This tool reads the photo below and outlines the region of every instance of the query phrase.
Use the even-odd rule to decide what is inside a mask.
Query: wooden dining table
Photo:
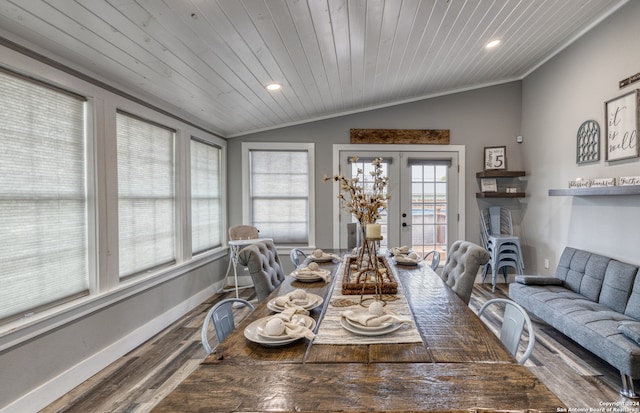
[[[555,412],[565,408],[561,401],[523,365],[519,365],[494,334],[443,281],[430,267],[422,263],[416,266],[393,266],[393,272],[397,276],[423,343],[317,344],[305,338],[281,347],[266,347],[246,339],[244,330],[250,323],[274,313],[267,306],[268,300],[298,288],[324,297],[323,305],[312,310],[310,314],[320,325],[330,303],[332,289],[337,287],[335,274],[342,263],[329,262],[319,264],[333,273],[332,282],[303,283],[290,276],[245,319],[236,328],[193,372],[156,406],[154,412],[410,412],[437,411],[527,411]]]

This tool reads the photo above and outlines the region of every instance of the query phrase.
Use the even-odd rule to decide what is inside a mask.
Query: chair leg
[[[621,391],[620,389],[620,394],[628,398],[637,399],[635,398],[640,398],[640,395],[637,394],[634,387],[633,379],[629,376],[621,372],[622,386]]]
[[[502,269],[502,271],[505,282],[506,284],[508,281],[508,268],[507,266],[503,266]]]

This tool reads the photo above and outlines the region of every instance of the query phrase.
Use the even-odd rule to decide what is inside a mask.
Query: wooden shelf
[[[587,188],[559,189],[549,189],[548,194],[550,196],[606,196],[629,195],[640,195],[640,185],[636,185],[632,186],[613,186],[609,187]]]
[[[491,170],[486,170],[488,171],[477,172],[475,177],[479,179],[486,178],[493,178],[497,179],[504,178],[520,178],[526,176],[526,171]],[[526,197],[525,192],[508,193],[503,191],[506,189],[498,187],[499,192],[476,192],[476,198],[522,198]]]
[[[477,172],[476,175],[477,178],[509,178],[522,177],[526,175],[526,171],[518,171],[496,170],[486,170],[488,171]]]
[[[510,193],[502,192],[479,192],[477,193],[476,194],[476,198],[523,198],[527,195],[523,192]]]

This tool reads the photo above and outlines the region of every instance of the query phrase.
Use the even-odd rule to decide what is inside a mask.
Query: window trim
[[[221,178],[222,186],[221,194],[223,198],[221,231],[226,240],[227,226],[227,157],[228,145],[227,140],[212,132],[140,99],[127,95],[85,76],[76,76],[80,72],[65,71],[59,67],[46,64],[0,44],[0,50],[4,53],[0,68],[5,70],[65,91],[73,95],[85,96],[86,102],[86,171],[89,257],[89,295],[63,303],[41,312],[0,325],[0,352],[9,350],[27,341],[126,300],[133,296],[151,290],[157,286],[194,271],[198,268],[223,259],[227,256],[227,245],[192,256],[186,240],[180,238],[189,231],[184,223],[189,213],[186,202],[189,198],[180,191],[177,195],[180,208],[187,209],[182,215],[182,226],[178,235],[177,247],[190,253],[179,256],[176,265],[126,280],[119,280],[117,255],[109,252],[118,250],[117,215],[112,212],[117,209],[117,174],[113,166],[116,155],[115,138],[116,134],[115,117],[117,109],[177,130],[176,157],[179,151],[188,154],[188,140],[193,135],[222,148]],[[177,185],[188,188],[190,184],[184,171],[188,165],[176,165]]]
[[[295,245],[295,247],[308,248],[315,248],[316,241],[315,236],[315,143],[263,142],[242,142],[242,213],[243,223],[251,223],[250,174],[250,161],[249,157],[252,150],[273,151],[307,151],[309,170],[309,205],[308,214],[309,218],[308,235],[308,244],[303,246]],[[287,247],[290,245],[278,245],[278,247]]]

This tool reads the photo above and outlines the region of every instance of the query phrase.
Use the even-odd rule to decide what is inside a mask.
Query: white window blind
[[[13,318],[71,297],[88,292],[87,201],[85,186],[85,142],[84,99],[65,92],[0,71],[0,175],[0,307],[0,319]]]
[[[192,234],[192,250],[194,254],[213,248],[221,246],[222,240],[221,176],[220,170],[221,158],[221,150],[216,146],[191,138],[191,200]]]
[[[308,244],[309,236],[309,170],[308,151],[284,151],[250,150],[250,172],[251,224],[259,229],[261,237],[272,237],[275,243],[288,244]]]
[[[175,262],[175,188],[174,143],[175,131],[124,113],[117,113],[118,198],[119,234],[119,260],[120,278]]]

